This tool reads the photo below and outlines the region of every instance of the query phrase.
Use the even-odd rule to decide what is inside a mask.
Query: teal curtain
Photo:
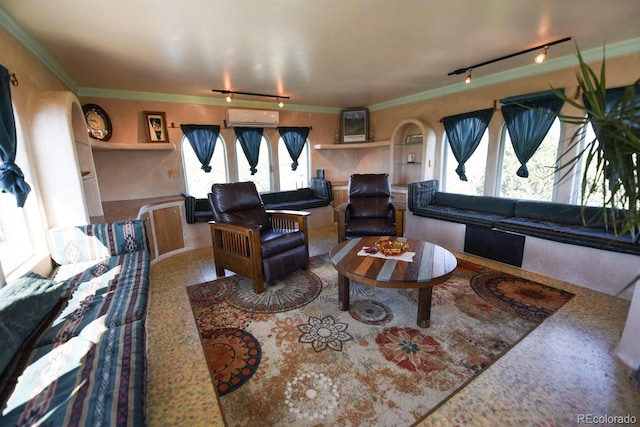
[[[298,160],[305,145],[310,131],[310,127],[278,127],[278,130],[281,136],[289,154],[293,161],[290,168],[294,171],[297,170],[298,164]]]
[[[17,143],[15,122],[12,104],[10,85],[10,75],[8,70],[4,66],[0,65],[0,162],[0,189],[4,192],[15,195],[18,207],[23,207],[31,188],[24,180],[24,175],[19,167],[15,163]]]
[[[220,126],[216,125],[197,125],[189,124],[180,126],[185,136],[189,142],[202,166],[201,169],[207,173],[211,172],[212,168],[210,164],[220,131]]]
[[[254,175],[257,171],[256,165],[257,166],[259,157],[260,145],[263,134],[263,128],[235,127],[234,130],[250,166],[251,175]]]
[[[640,132],[640,98],[636,92],[640,87],[639,83],[631,86],[612,88],[605,91],[604,113],[608,116],[613,117],[619,116],[621,111],[625,112],[627,115],[626,119],[631,122],[636,122],[639,134]],[[597,139],[602,146],[603,151],[607,152],[607,145],[616,147],[611,139],[617,136],[608,133],[610,132],[617,132],[617,130],[609,130],[602,127],[598,120],[591,121],[591,123]],[[607,164],[605,170],[605,176],[609,181],[609,187],[612,188],[619,183],[619,173],[615,171]],[[640,176],[640,161],[634,159],[634,154],[625,153],[621,149],[617,156],[626,158],[628,164],[632,165],[636,163],[635,167],[637,171],[637,175]],[[592,107],[587,97],[583,94],[583,102],[588,111],[592,111]],[[594,117],[593,113],[589,113],[590,118]],[[624,104],[629,104],[634,102],[635,106]]]
[[[529,174],[526,164],[539,147],[562,108],[563,102],[553,91],[535,93],[511,97],[499,100],[503,105],[501,109],[514,151],[521,165],[517,172],[518,176],[526,178]],[[564,94],[564,89],[558,90]]]
[[[493,109],[486,109],[445,117],[442,119],[450,146],[458,164],[456,171],[461,181],[468,181],[465,172],[465,163],[476,150],[489,123],[493,114]]]
[[[605,92],[605,109],[604,113],[610,116],[616,117],[620,115],[620,111],[630,112],[627,119],[640,124],[640,98],[635,92],[636,89],[640,90],[640,85],[636,86],[629,86],[607,89]],[[598,121],[595,120],[591,122],[597,138],[600,142],[604,143],[607,138]],[[587,97],[583,94],[583,103],[589,112],[592,108]],[[623,104],[635,102],[635,107]],[[624,96],[625,91],[629,91],[629,96]],[[593,118],[593,113],[588,115]]]

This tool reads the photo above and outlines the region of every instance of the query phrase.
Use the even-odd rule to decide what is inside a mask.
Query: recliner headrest
[[[226,213],[257,208],[261,208],[263,204],[255,186],[254,182],[249,181],[247,182],[242,182],[219,184],[213,184],[211,189],[212,197],[214,202],[213,210],[222,213]]]
[[[355,174],[351,175],[349,183],[349,197],[391,197],[391,187],[388,174],[384,174]]]

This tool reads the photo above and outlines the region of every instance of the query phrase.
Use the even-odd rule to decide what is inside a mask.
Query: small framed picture
[[[343,110],[341,114],[342,143],[353,143],[368,142],[369,117],[368,109],[364,108],[356,109]]]
[[[144,111],[143,113],[144,117],[147,137],[148,142],[169,142],[168,137],[165,114],[164,112],[154,112]]]

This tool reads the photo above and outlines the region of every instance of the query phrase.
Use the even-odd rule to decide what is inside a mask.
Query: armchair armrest
[[[346,240],[345,228],[346,222],[346,217],[349,205],[348,201],[338,204],[334,209],[335,214],[336,213],[338,225],[338,242],[342,242],[342,241]]]
[[[404,227],[405,219],[406,205],[403,203],[392,203],[395,211],[395,215],[396,233],[397,236],[404,236]]]
[[[228,224],[210,221],[211,234],[212,238],[214,257],[216,264],[216,273],[219,277],[224,276],[224,268],[219,267],[219,265],[225,265],[232,270],[235,268],[250,272],[261,271],[260,267],[262,262],[260,247],[260,225],[244,226],[232,224]]]
[[[312,213],[304,211],[282,210],[266,210],[267,215],[269,215],[271,219],[273,228],[285,230],[298,230],[303,232],[305,237],[305,243],[308,253],[308,246],[307,217]]]

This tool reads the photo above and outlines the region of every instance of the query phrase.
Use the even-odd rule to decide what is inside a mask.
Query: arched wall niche
[[[401,121],[393,130],[391,139],[390,174],[393,186],[405,186],[410,183],[429,179],[433,180],[436,148],[436,132],[417,118],[409,118]]]

